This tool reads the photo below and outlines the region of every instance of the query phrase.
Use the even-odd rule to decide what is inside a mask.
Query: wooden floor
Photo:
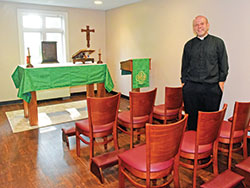
[[[24,132],[13,134],[9,125],[5,112],[15,110],[22,109],[22,104],[0,105],[0,188],[71,188],[75,187],[80,188],[87,187],[99,188],[97,187],[118,188],[118,165],[104,170],[105,183],[101,185],[96,177],[91,174],[89,170],[89,150],[88,146],[81,144],[81,157],[76,157],[75,142],[75,137],[70,137],[70,150],[62,141],[61,132],[61,128],[68,127],[73,124],[67,123],[54,126],[47,128],[43,128]],[[183,188],[192,186],[192,171],[180,167],[180,183]],[[211,167],[207,169],[198,171],[197,186],[207,181],[213,177],[212,173],[212,168]],[[39,102],[39,106],[54,104],[73,101],[81,100],[86,97],[82,95],[74,95],[70,99],[60,100],[62,99]],[[119,144],[123,147],[128,147],[129,140],[127,136],[123,134],[119,134]],[[220,154],[219,155],[219,171],[221,172],[226,169],[226,157]],[[121,98],[120,110],[126,110],[129,103],[127,99]],[[235,153],[233,163],[238,162],[242,160],[242,156]],[[100,153],[104,150],[101,148],[95,148],[97,153]],[[126,182],[126,187],[134,187],[128,182]],[[112,145],[111,143],[107,149],[112,149]],[[170,187],[174,187],[172,183]],[[51,130],[50,128],[55,128]]]

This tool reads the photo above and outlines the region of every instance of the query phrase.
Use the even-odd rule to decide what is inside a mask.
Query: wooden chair
[[[170,122],[176,121],[181,118],[183,100],[182,93],[182,87],[165,87],[165,103],[163,104],[158,105],[154,106],[153,113],[153,118],[160,120],[162,120],[165,125],[167,122],[168,121],[172,121]]]
[[[119,163],[119,187],[121,188],[125,187],[125,176],[135,187],[165,187],[174,181],[175,187],[179,187],[179,177],[178,170],[180,146],[184,132],[187,123],[187,119],[188,115],[185,115],[183,119],[177,122],[170,124],[160,124],[154,125],[146,123],[146,144],[134,148],[126,151],[118,155]],[[159,179],[162,181],[155,181]]]
[[[223,121],[221,131],[219,137],[219,151],[224,152],[228,154],[228,169],[231,169],[232,163],[232,153],[239,150],[243,149],[243,156],[245,160],[247,157],[247,138],[248,128],[250,116],[250,102],[235,102],[234,110],[233,114],[233,118],[232,122],[227,121]],[[238,142],[238,147],[234,144],[237,144]]]
[[[120,93],[113,96],[100,98],[90,97],[87,98],[88,118],[80,121],[75,122],[76,138],[76,150],[77,156],[80,156],[80,140],[86,144],[90,145],[90,169],[100,180],[103,184],[104,181],[102,173],[102,169],[103,169],[118,163],[117,155],[119,152],[118,147],[116,123],[117,125],[118,108],[119,110]],[[104,145],[105,150],[107,150],[107,144],[113,140],[114,144],[115,151],[110,153],[94,157],[94,145],[98,145],[100,144]],[[103,138],[103,141],[98,141],[97,143],[96,138]],[[89,141],[87,140],[89,137]]]
[[[193,131],[193,130],[185,132],[181,148],[180,157],[181,157],[180,164],[184,167],[193,170],[193,188],[197,187],[196,186],[196,182],[197,170],[208,166],[213,162],[213,171],[215,175],[218,175],[218,164],[217,160],[218,144],[218,138],[220,131],[221,124],[223,120],[227,106],[227,104],[224,104],[223,109],[219,111],[213,112],[203,112],[199,111],[198,116],[197,131]],[[202,160],[204,159],[208,159],[208,161]]]
[[[118,129],[123,132],[129,135],[130,135],[130,148],[134,148],[134,135],[138,136],[137,137],[138,141],[140,141],[140,136],[141,134],[145,134],[145,127],[146,123],[152,123],[153,115],[153,108],[155,101],[156,93],[157,89],[156,88],[152,90],[147,92],[129,92],[130,100],[130,110],[121,112],[118,115]]]

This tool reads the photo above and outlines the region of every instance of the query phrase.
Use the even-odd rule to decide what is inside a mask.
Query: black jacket
[[[185,45],[182,60],[181,79],[182,83],[189,81],[201,83],[216,83],[225,81],[227,77],[229,68],[228,63],[228,59],[226,49],[223,40],[217,37],[210,35],[208,35],[202,40],[196,37],[188,41]]]

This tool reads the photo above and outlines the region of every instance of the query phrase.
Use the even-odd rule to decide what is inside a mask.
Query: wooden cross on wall
[[[88,47],[89,49],[90,45],[90,32],[95,32],[95,30],[93,29],[89,29],[89,27],[87,24],[86,29],[81,29],[81,32],[86,32],[87,48]]]

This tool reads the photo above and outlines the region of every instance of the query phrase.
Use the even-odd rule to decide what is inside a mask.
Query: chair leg
[[[114,146],[115,150],[119,150],[118,136],[117,132],[117,128],[114,128],[116,129],[112,132],[114,132],[113,137]]]
[[[198,160],[199,159],[195,158],[194,163],[194,167],[193,171],[194,169],[193,176],[193,188],[196,188],[196,183],[197,169]]]
[[[125,186],[125,177],[122,171],[124,170],[122,164],[120,163],[122,163],[119,158],[119,188],[124,188]]]
[[[174,167],[174,186],[175,188],[179,188],[180,187],[179,180],[179,158],[178,160],[176,159],[175,158]]]
[[[90,161],[92,161],[92,159],[94,156],[94,139],[92,138],[90,138],[90,146],[89,144],[90,150]]]
[[[248,155],[247,150],[247,137],[244,137],[243,140],[243,155],[244,159],[247,159]]]
[[[213,171],[216,176],[218,175],[218,143],[219,142],[215,143],[213,151]]]
[[[107,144],[104,144],[104,148],[106,152],[107,150]],[[107,140],[107,136],[104,137],[104,142],[108,141]]]
[[[234,143],[230,142],[229,147],[228,160],[228,169],[231,170],[232,162],[232,156],[233,144]]]
[[[76,128],[76,153],[79,158],[80,156],[80,141],[79,137],[80,135],[78,130]]]
[[[65,133],[63,128],[62,130],[62,135],[63,143],[64,141],[69,149],[69,142],[68,137]]]
[[[98,178],[103,185],[104,182],[104,178],[102,170],[102,168],[98,167],[94,161],[92,160],[91,159],[90,170],[90,171]]]
[[[136,129],[137,138],[137,142],[140,143],[141,138],[140,140],[141,137],[140,136],[140,129]]]
[[[165,117],[163,121],[163,124],[167,124],[167,118]]]
[[[133,129],[130,129],[130,149],[134,148],[133,147]]]
[[[157,179],[153,179],[152,182],[153,186],[156,186],[157,184]],[[148,187],[150,187],[150,180],[149,178],[149,183],[147,183]]]

